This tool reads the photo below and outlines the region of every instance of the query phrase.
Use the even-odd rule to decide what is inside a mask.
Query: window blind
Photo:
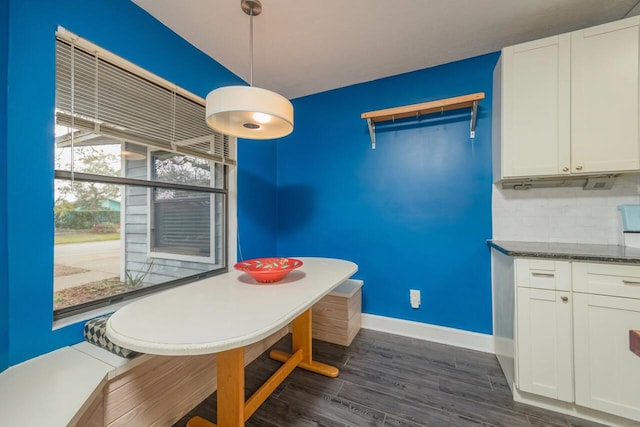
[[[151,251],[165,252],[184,255],[211,256],[211,235],[210,231],[211,223],[211,196],[199,196],[194,198],[193,194],[189,197],[179,197],[172,199],[157,199],[153,201],[154,223],[153,221]]]
[[[96,133],[116,139],[145,145],[154,148],[205,158],[223,164],[235,165],[234,151],[231,146],[232,138],[213,131],[206,125],[204,100],[185,96],[171,86],[157,83],[163,79],[158,78],[153,81],[135,72],[136,66],[127,67],[125,61],[120,59],[117,64],[101,56],[99,49],[90,51],[81,47],[71,39],[58,37],[56,41],[56,123],[79,130]]]

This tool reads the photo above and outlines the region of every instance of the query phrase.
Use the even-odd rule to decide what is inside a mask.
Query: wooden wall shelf
[[[471,108],[471,113],[470,134],[471,138],[475,137],[475,128],[478,102],[486,97],[484,92],[481,92],[472,94],[410,105],[385,109],[362,113],[361,118],[367,120],[372,144],[372,149],[375,149],[375,123],[411,117],[419,118],[420,116],[435,113],[464,108]]]

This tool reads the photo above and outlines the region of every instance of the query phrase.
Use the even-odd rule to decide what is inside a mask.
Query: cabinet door
[[[640,421],[640,358],[631,352],[629,342],[629,330],[640,329],[640,300],[635,299],[576,293],[574,294],[575,374],[576,404]]]
[[[606,172],[636,170],[640,168],[639,134],[638,130],[639,112],[639,30],[640,18],[636,17],[590,28],[571,33],[571,88],[572,92],[571,109],[571,145],[572,173],[590,172]]]
[[[565,34],[505,48],[502,53],[502,156],[503,178],[566,174],[570,172],[570,34]]]
[[[553,291],[519,287],[517,291],[518,295],[517,306],[517,332],[518,388],[523,391],[569,402],[573,402],[573,381],[571,315],[571,301],[569,292]]]

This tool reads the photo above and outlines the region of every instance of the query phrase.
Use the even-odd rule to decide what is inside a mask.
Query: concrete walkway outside
[[[58,291],[64,289],[114,277],[120,277],[121,253],[121,240],[111,240],[113,241],[93,242],[56,245],[54,251],[55,255],[54,263],[77,268],[89,271],[54,278],[54,291]]]

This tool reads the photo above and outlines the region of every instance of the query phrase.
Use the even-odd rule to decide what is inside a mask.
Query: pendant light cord
[[[251,7],[250,14],[250,85],[252,88],[253,84],[253,7]]]

